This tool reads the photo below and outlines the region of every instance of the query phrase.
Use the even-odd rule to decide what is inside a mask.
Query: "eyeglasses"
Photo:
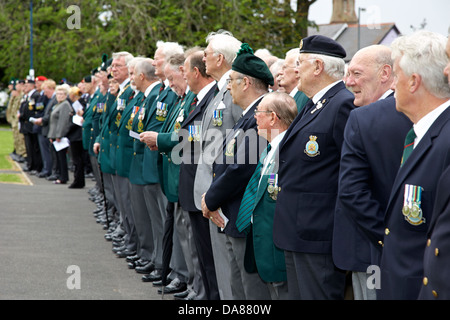
[[[264,110],[259,110],[255,109],[254,112],[255,114],[262,113],[271,113],[274,111]]]
[[[241,80],[244,78],[238,78],[232,79],[234,78],[228,78],[227,80],[226,78],[226,83],[229,84],[233,81],[236,80]]]
[[[317,58],[306,58],[308,59],[296,60],[295,65],[296,63],[296,67],[298,67],[305,61],[310,60],[314,60]]]
[[[125,65],[117,64],[113,64],[112,63],[111,68],[120,68],[125,67]]]

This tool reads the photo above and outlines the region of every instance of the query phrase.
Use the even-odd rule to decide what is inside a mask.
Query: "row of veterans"
[[[99,87],[84,110],[83,146],[89,152],[98,188],[106,197],[105,219],[116,207],[118,224],[104,236],[113,241],[113,251],[139,273],[144,273],[143,281],[165,286],[160,292],[177,292],[177,297],[187,299],[344,299],[347,278],[351,272],[354,299],[431,299],[449,297],[447,253],[448,182],[450,113],[449,59],[450,45],[445,37],[429,32],[422,31],[396,39],[390,47],[374,46],[361,49],[352,59],[345,74],[345,50],[335,41],[321,35],[303,38],[299,48],[288,52],[277,76],[272,74],[267,64],[255,55],[250,47],[226,32],[212,33],[206,38],[206,49],[194,48],[185,51],[178,43],[159,41],[153,58],[136,58],[126,52],[113,53],[111,60],[105,60],[92,80]],[[108,73],[119,87],[117,95],[100,88],[108,85]],[[287,89],[289,76],[293,77],[291,89]]]
[[[45,178],[58,184],[66,184],[69,180],[68,159],[74,169],[74,179],[69,188],[82,188],[85,184],[85,172],[89,173],[90,165],[87,161],[87,155],[82,146],[82,132],[81,125],[73,122],[73,116],[87,104],[83,96],[83,91],[77,86],[71,86],[65,83],[57,86],[54,80],[48,79],[44,76],[39,76],[34,79],[18,80],[14,79],[9,83],[10,95],[7,110],[7,119],[12,128],[14,140],[14,150],[10,156],[15,160],[25,164],[23,170],[41,178]]]

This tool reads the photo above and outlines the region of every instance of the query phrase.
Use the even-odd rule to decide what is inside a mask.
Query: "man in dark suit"
[[[383,240],[384,230],[383,226],[384,216],[392,185],[398,170],[405,137],[412,124],[406,116],[395,109],[395,101],[391,87],[393,81],[391,51],[388,47],[376,45],[362,49],[355,54],[348,67],[347,85],[355,96],[354,104],[361,107],[351,111],[344,133],[344,142],[342,148],[339,179],[338,202],[335,214],[333,238],[333,260],[338,268],[352,272],[353,295],[355,300],[376,300],[376,288],[368,288],[367,281],[372,274],[366,272],[370,265],[379,265],[382,247],[379,242]]]
[[[424,272],[423,285],[419,295],[419,299],[437,299],[450,300],[450,278],[448,264],[449,266],[449,256],[446,252],[450,252],[449,248],[450,214],[450,167],[448,167],[443,174],[438,185],[436,195],[436,199],[433,216],[433,220],[431,221],[428,233],[428,238],[424,256]],[[444,70],[444,74],[448,79],[448,83],[450,87],[450,37],[447,41],[446,51],[448,59],[448,63]]]
[[[289,128],[280,145],[279,190],[274,221],[274,244],[285,251],[288,288],[290,299],[344,299],[345,273],[334,265],[332,255],[333,224],[338,185],[339,163],[344,130],[350,111],[354,109],[353,101],[354,97],[345,87],[343,82],[345,50],[335,40],[322,36],[312,36],[303,39],[300,43],[300,53],[297,63],[300,77],[298,88],[311,99]]]
[[[247,271],[253,273],[257,272],[261,278],[267,285],[273,300],[282,300],[288,298],[284,252],[273,244],[273,221],[278,191],[278,147],[288,128],[298,113],[297,105],[294,99],[285,93],[273,92],[264,97],[255,112],[259,135],[263,137],[270,143],[266,150],[261,155],[260,162],[247,185],[238,215],[236,225],[239,231],[245,231],[246,235],[245,267]]]
[[[182,153],[181,158],[179,178],[179,201],[182,209],[189,213],[189,217],[192,229],[192,233],[198,253],[199,263],[207,300],[220,300],[218,289],[209,229],[209,221],[203,218],[201,210],[196,207],[193,194],[195,175],[200,154],[201,119],[209,103],[214,97],[217,87],[217,85],[212,77],[208,76],[205,71],[205,64],[203,60],[203,51],[201,50],[188,55],[184,63],[183,74],[189,88],[196,96],[185,114],[186,120],[182,123],[180,132],[182,137],[180,141],[179,149]]]
[[[228,86],[234,102],[243,109],[242,117],[225,138],[222,151],[218,156],[213,166],[213,182],[203,198],[202,205],[203,216],[209,219],[225,231],[229,257],[228,264],[231,275],[231,285],[235,299],[270,299],[269,291],[257,274],[250,274],[246,272],[244,266],[245,244],[245,235],[237,230],[235,223],[244,191],[247,184],[257,165],[260,152],[260,145],[265,144],[266,140],[260,141],[256,132],[256,121],[254,117],[254,110],[268,90],[268,85],[273,85],[273,77],[264,61],[254,55],[252,50],[247,44],[243,44],[233,63]],[[229,220],[225,226],[225,219]]]
[[[450,107],[450,89],[442,71],[447,63],[445,52],[446,37],[426,31],[420,31],[413,34],[397,38],[391,45],[393,54],[395,79],[394,86],[397,110],[405,114],[414,124],[406,137],[401,165],[393,185],[385,217],[385,230],[384,243],[381,261],[381,286],[376,299],[417,299],[422,284],[424,251],[427,243],[427,232],[433,219],[433,208],[437,185],[439,178],[450,163]]]

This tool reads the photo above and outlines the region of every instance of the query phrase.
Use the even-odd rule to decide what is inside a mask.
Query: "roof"
[[[326,25],[318,25],[319,30],[310,26],[308,29],[308,36],[318,34],[320,34],[334,39],[343,46],[347,53],[346,62],[349,62],[353,56],[358,50],[358,24],[330,24]],[[394,23],[385,23],[374,26],[375,25],[360,25],[360,40],[361,48],[371,45],[380,44],[390,45],[393,40],[400,35],[400,31],[397,28]]]

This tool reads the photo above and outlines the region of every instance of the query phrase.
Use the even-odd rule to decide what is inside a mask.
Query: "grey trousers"
[[[227,240],[226,243],[226,247],[228,250],[228,257],[229,269],[231,272],[230,276],[231,280],[231,287],[234,300],[271,300],[271,296],[267,285],[263,282],[258,273],[248,273],[245,269],[244,264],[244,260],[246,244],[246,238],[236,238],[226,235]]]
[[[126,246],[129,251],[137,251],[137,243],[138,241],[135,226],[135,222],[131,210],[130,191],[131,185],[128,178],[117,175],[112,175],[112,179],[114,190],[115,198],[118,205],[117,209],[119,209],[123,228],[126,232],[125,239]]]
[[[230,271],[227,266],[228,266],[228,255],[227,251],[226,244],[227,239],[225,234],[218,231],[218,227],[213,223],[209,220],[210,234],[211,242],[217,281],[220,298],[222,300],[232,300],[233,298],[231,287]],[[242,288],[238,290],[242,291]]]
[[[355,300],[376,300],[376,289],[369,289],[367,285],[367,280],[370,275],[365,272],[352,272],[352,286]]]
[[[131,184],[130,195],[131,204],[132,212],[134,218],[136,230],[138,241],[137,249],[137,253],[140,258],[145,259],[150,261],[153,259],[154,251],[154,246],[153,231],[151,223],[150,216],[148,213],[144,195],[144,185]]]
[[[175,223],[175,231],[178,237],[183,255],[184,256],[189,276],[187,282],[188,288],[196,292],[198,301],[206,299],[206,294],[202,278],[198,256],[193,236],[188,212],[182,209],[179,203],[175,203],[175,209],[174,213]]]
[[[143,190],[144,194],[144,198],[147,210],[151,223],[152,232],[153,238],[153,243],[154,249],[152,259],[156,269],[162,269],[162,245],[164,226],[164,222],[166,214],[167,199],[163,193],[160,184],[148,184],[150,185],[145,185]]]

